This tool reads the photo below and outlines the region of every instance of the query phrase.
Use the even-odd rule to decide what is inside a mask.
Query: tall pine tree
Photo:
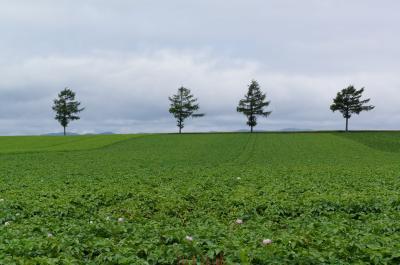
[[[257,116],[268,117],[271,113],[271,111],[265,111],[265,108],[269,106],[270,102],[266,100],[266,94],[262,93],[259,85],[257,81],[252,80],[250,85],[249,85],[247,94],[245,95],[244,99],[240,100],[237,108],[237,112],[243,113],[247,118],[247,124],[251,129],[251,134],[253,131],[253,127],[257,126]]]
[[[359,114],[363,111],[369,111],[375,108],[374,106],[370,105],[365,105],[371,100],[369,99],[361,100],[362,95],[364,91],[364,87],[358,90],[351,85],[337,93],[336,97],[333,100],[333,104],[329,107],[333,112],[337,111],[341,112],[343,116],[346,120],[346,124],[345,131],[348,132],[348,122],[352,115],[353,114]]]
[[[195,112],[199,110],[199,104],[197,104],[197,99],[192,95],[190,90],[182,86],[178,90],[176,94],[169,98],[170,102],[171,102],[170,106],[169,111],[174,117],[177,121],[177,126],[179,129],[179,133],[181,133],[184,126],[184,122],[186,118],[193,117],[201,117],[205,114],[196,114]]]
[[[75,100],[75,93],[68,88],[66,88],[58,94],[58,98],[54,100],[54,104],[52,108],[56,113],[55,119],[60,123],[64,130],[64,137],[66,134],[66,128],[71,121],[80,119],[81,118],[77,115],[85,109],[80,107],[81,103]]]

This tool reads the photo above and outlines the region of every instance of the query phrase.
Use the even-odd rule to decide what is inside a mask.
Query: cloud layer
[[[246,129],[245,119],[234,110],[251,79],[257,79],[270,100],[273,113],[267,120],[261,120],[257,129],[274,130],[285,128],[328,129],[342,129],[343,121],[339,114],[330,112],[329,105],[338,90],[350,84],[366,87],[366,95],[376,107],[375,111],[351,118],[350,125],[352,129],[400,129],[400,79],[398,74],[400,70],[400,37],[397,26],[400,22],[396,12],[400,6],[397,1],[315,1],[227,1],[203,1],[189,4],[185,1],[160,2],[156,5],[141,1],[38,1],[32,2],[15,0],[3,3],[0,9],[1,56],[0,63],[0,134],[40,134],[60,130],[51,110],[52,101],[60,90],[67,86],[74,90],[86,109],[80,121],[72,123],[70,130],[82,133],[108,131],[124,133],[135,132],[171,132],[176,130],[174,121],[168,112],[168,98],[181,85],[189,87],[198,98],[205,117],[187,121],[186,131],[224,131]]]

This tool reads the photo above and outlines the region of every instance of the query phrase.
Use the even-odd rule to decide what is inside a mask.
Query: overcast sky
[[[271,101],[272,115],[267,119],[259,119],[258,130],[278,130],[286,128],[317,129],[343,129],[344,121],[340,114],[330,112],[329,107],[337,91],[351,84],[358,88],[365,87],[365,96],[370,98],[375,110],[350,119],[350,129],[400,129],[400,1],[394,0],[173,0],[166,1],[104,0],[0,0],[0,135],[42,134],[62,131],[51,109],[52,101],[63,87],[69,87],[77,93],[78,100],[86,107],[81,120],[71,123],[69,130],[80,133],[111,131],[118,133],[153,132],[176,132],[175,122],[168,112],[168,97],[182,85],[189,87],[198,99],[205,117],[187,121],[184,131],[226,131],[247,129],[244,116],[236,112],[237,103],[244,94],[251,79],[257,79]]]

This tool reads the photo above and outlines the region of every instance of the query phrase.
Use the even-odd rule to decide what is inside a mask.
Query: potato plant
[[[176,264],[183,259],[224,257],[227,264],[400,264],[400,133],[388,133],[300,133],[204,134],[122,136],[118,135],[81,137],[0,137],[0,264]]]

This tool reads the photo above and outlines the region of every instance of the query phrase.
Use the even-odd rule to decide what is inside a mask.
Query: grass
[[[363,133],[306,133],[155,135],[137,136],[43,137],[0,137],[0,238],[0,264],[176,264],[181,258],[204,257],[215,258],[222,253],[228,264],[352,264],[356,263],[395,264],[400,263],[400,148],[400,133],[382,132]],[[273,239],[271,245],[262,245],[262,239]],[[244,220],[242,225],[234,224],[237,218]],[[185,240],[186,236],[193,236],[193,241]]]

